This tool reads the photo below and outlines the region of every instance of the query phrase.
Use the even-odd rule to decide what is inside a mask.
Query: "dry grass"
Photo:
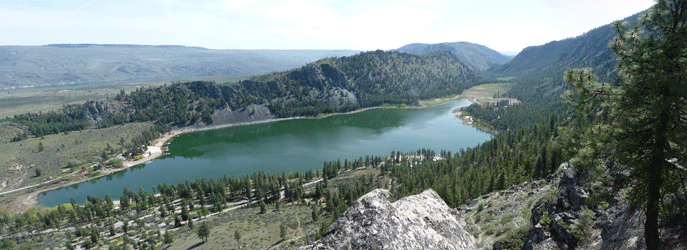
[[[470,229],[470,233],[477,239],[478,247],[482,249],[491,249],[493,243],[500,240],[504,240],[512,235],[521,233],[529,229],[530,223],[531,211],[532,205],[548,194],[552,187],[549,183],[537,182],[537,185],[532,184],[523,184],[521,190],[508,190],[493,192],[487,195],[480,197],[461,207],[461,209],[467,209],[466,218]]]
[[[101,159],[101,154],[109,143],[115,150],[121,151],[120,139],[124,138],[127,143],[135,136],[151,126],[150,123],[132,123],[104,129],[93,129],[50,135],[40,138],[31,138],[17,142],[8,142],[22,130],[5,123],[0,123],[0,149],[0,186],[2,191],[35,184],[67,174],[68,170],[64,168],[71,162],[77,165],[93,162]],[[35,177],[35,169],[40,169],[42,173],[40,177]],[[45,149],[39,153],[38,146],[41,142]]]
[[[282,205],[280,211],[274,211],[274,205],[268,207],[268,212],[264,214],[259,214],[259,208],[247,208],[230,211],[218,216],[211,217],[205,220],[210,226],[210,235],[207,242],[203,243],[197,236],[195,229],[191,230],[187,227],[183,227],[173,233],[175,241],[168,249],[187,249],[196,247],[192,249],[238,249],[238,244],[234,237],[235,230],[239,230],[242,234],[240,246],[244,249],[263,249],[274,247],[279,249],[288,248],[294,248],[298,245],[302,245],[307,239],[313,240],[314,236],[323,220],[330,220],[326,217],[313,222],[311,216],[312,207],[305,205],[294,204],[296,205]],[[298,239],[292,243],[288,240],[281,243],[280,232],[280,227],[283,224],[287,226],[287,239]],[[195,222],[196,227],[203,222]]]

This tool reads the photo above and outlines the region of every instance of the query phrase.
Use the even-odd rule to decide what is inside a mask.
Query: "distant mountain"
[[[395,50],[396,51],[413,54],[425,54],[437,51],[448,51],[454,54],[457,58],[468,66],[472,71],[484,71],[494,66],[502,65],[508,62],[512,57],[507,56],[500,53],[485,46],[467,42],[454,42],[452,43],[426,44],[418,43],[409,44]]]
[[[510,61],[502,66],[493,68],[488,72],[512,76],[519,76],[523,79],[533,82],[532,85],[551,84],[555,86],[562,84],[564,71],[573,68],[590,67],[603,80],[609,81],[614,79],[616,60],[608,45],[618,33],[608,24],[589,31],[579,36],[558,41],[554,41],[540,46],[527,47]],[[632,25],[637,22],[639,13],[622,20]]]
[[[198,47],[174,46],[118,45],[78,44],[56,44],[43,46],[0,46],[0,88],[70,84],[89,84],[154,79],[167,80],[188,77],[253,75],[274,71],[291,69],[327,57],[349,56],[361,52],[349,50],[217,50]]]
[[[510,77],[507,81],[514,84],[508,92],[500,95],[504,97],[516,98],[522,103],[507,108],[493,107],[472,107],[467,109],[467,113],[475,119],[488,123],[492,126],[503,129],[514,129],[547,119],[550,115],[563,113],[569,106],[561,100],[560,95],[570,87],[563,80],[566,70],[576,68],[590,68],[598,76],[600,81],[611,82],[617,81],[616,59],[608,45],[618,33],[609,24],[591,30],[579,36],[558,41],[554,41],[540,46],[527,47],[509,62],[501,66],[495,67],[482,74],[492,77]],[[637,23],[639,13],[622,20],[631,26]]]

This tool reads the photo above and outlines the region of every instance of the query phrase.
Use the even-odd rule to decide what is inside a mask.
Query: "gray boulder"
[[[388,201],[390,195],[388,190],[377,189],[361,197],[334,223],[324,232],[322,238],[310,245],[299,248],[302,249],[448,249],[476,249],[476,239],[464,229],[465,223],[456,210],[449,208],[436,192],[430,189],[420,194],[403,198],[393,203]]]

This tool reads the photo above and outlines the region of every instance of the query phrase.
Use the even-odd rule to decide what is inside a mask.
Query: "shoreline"
[[[38,199],[40,194],[46,192],[82,183],[109,175],[142,164],[160,157],[164,155],[164,146],[168,144],[173,138],[182,134],[187,133],[219,129],[237,126],[242,126],[259,124],[299,119],[323,119],[331,116],[353,114],[381,108],[402,109],[421,109],[444,104],[451,101],[466,99],[472,103],[479,100],[473,97],[465,97],[461,95],[457,95],[449,98],[437,98],[429,100],[421,101],[419,106],[383,106],[369,107],[342,113],[332,113],[320,115],[313,117],[306,117],[302,116],[283,118],[276,118],[247,122],[232,123],[197,127],[188,127],[173,129],[169,132],[162,134],[162,137],[154,141],[154,145],[150,145],[143,155],[148,155],[138,160],[128,160],[123,162],[123,167],[102,169],[99,175],[61,183],[57,183],[38,190],[18,194],[11,203],[19,203],[11,207],[16,211],[24,211],[29,208],[39,206]],[[422,104],[422,102],[430,102],[430,104]],[[25,189],[30,190],[30,188]]]
[[[451,114],[452,113],[463,122],[463,125],[469,126],[492,134],[494,135],[498,135],[499,133],[498,131],[474,124],[474,120],[471,116],[463,115],[462,111],[460,109],[462,108],[456,108],[451,111]]]
[[[494,135],[498,135],[500,133],[497,131],[483,126],[475,125],[472,117],[467,115],[464,115],[462,111],[461,112],[462,107],[459,108],[456,108],[450,111],[454,114],[454,115],[462,121],[464,126],[465,125],[470,126],[483,131],[490,133]],[[477,98],[473,97],[467,97],[466,99],[472,103],[476,103],[479,105],[483,103],[492,103],[488,101],[487,102],[483,102]]]

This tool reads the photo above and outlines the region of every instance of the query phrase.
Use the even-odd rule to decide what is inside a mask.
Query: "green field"
[[[519,102],[515,99],[507,98],[502,98],[499,96],[504,94],[510,90],[514,84],[508,83],[493,83],[489,84],[484,84],[473,87],[464,91],[460,96],[460,98],[473,98],[477,99],[480,103],[495,102],[503,100],[509,100],[516,103]]]

